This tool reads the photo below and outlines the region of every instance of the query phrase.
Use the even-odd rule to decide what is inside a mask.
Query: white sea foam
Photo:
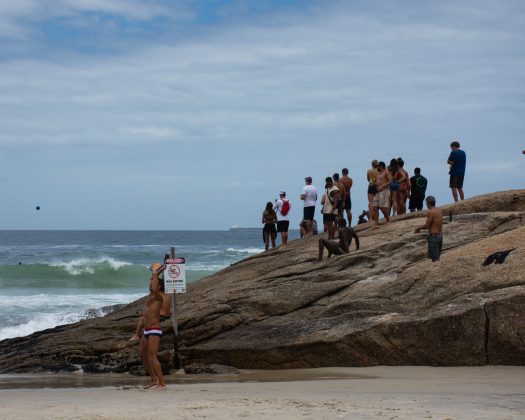
[[[253,247],[249,248],[235,248],[231,247],[226,249],[227,252],[233,252],[247,254],[256,254],[261,252],[264,251],[264,248],[257,248]]]
[[[96,315],[100,316],[105,314],[100,309],[104,307],[119,304],[126,304],[143,296],[146,292],[130,294],[122,293],[101,294],[94,293],[70,295],[40,294],[16,296],[8,295],[0,295],[0,307],[2,307],[2,324],[7,326],[0,329],[0,340],[27,335],[37,331],[71,323]]]
[[[84,258],[74,259],[68,262],[62,261],[56,261],[49,263],[49,266],[54,267],[60,267],[65,269],[70,275],[90,274],[94,274],[96,267],[102,264],[106,264],[115,271],[123,267],[131,265],[129,262],[121,261],[111,257],[101,257],[96,259]]]

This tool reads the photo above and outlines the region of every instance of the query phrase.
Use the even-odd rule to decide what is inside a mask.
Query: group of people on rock
[[[407,201],[410,212],[420,211],[423,209],[428,181],[421,173],[421,169],[417,166],[412,177],[404,168],[406,162],[400,157],[391,159],[388,167],[385,162],[374,159],[371,163],[371,168],[367,170],[368,211],[364,210],[359,217],[359,224],[372,220],[377,228],[379,224],[379,212],[383,214],[386,223],[390,223],[390,216],[406,214],[407,210]],[[324,230],[327,234],[327,241],[334,241],[337,232],[341,238],[341,229],[351,229],[352,215],[351,189],[354,184],[347,168],[343,168],[341,172],[325,178],[325,188],[320,203]],[[262,215],[263,235],[266,251],[271,244],[275,248],[276,233],[280,233],[283,247],[287,246],[289,223],[290,201],[286,196],[286,192],[281,191],[278,198],[274,203],[268,202]],[[454,201],[464,200],[463,185],[466,162],[466,155],[456,140],[450,144],[451,151],[448,160],[450,179],[449,183]],[[318,198],[317,189],[313,186],[311,177],[305,177],[305,186],[299,198],[303,201],[303,218],[300,223],[301,238],[314,235],[314,222],[317,229],[317,224],[314,219],[315,209]],[[345,243],[340,243],[344,251],[355,234],[354,230],[343,233]],[[433,203],[435,208],[435,197],[429,197]],[[322,257],[322,249],[320,240],[320,260]]]

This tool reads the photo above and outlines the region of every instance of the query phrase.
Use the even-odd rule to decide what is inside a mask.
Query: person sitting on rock
[[[338,229],[339,240],[333,240],[325,238],[319,238],[319,253],[317,262],[322,262],[324,248],[326,248],[328,252],[328,259],[333,255],[341,255],[349,252],[350,246],[353,238],[355,239],[356,249],[359,249],[359,237],[351,227],[342,227]]]

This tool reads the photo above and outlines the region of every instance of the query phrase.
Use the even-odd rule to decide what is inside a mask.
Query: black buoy
[[[40,210],[40,206],[36,206],[36,210]]]

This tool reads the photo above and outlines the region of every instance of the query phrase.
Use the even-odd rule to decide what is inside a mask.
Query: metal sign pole
[[[174,370],[179,370],[181,367],[179,355],[178,331],[177,320],[176,291],[172,295],[172,324],[173,328],[174,340],[173,347],[174,345],[173,360]],[[175,247],[170,247],[170,258],[175,260],[176,254]]]

